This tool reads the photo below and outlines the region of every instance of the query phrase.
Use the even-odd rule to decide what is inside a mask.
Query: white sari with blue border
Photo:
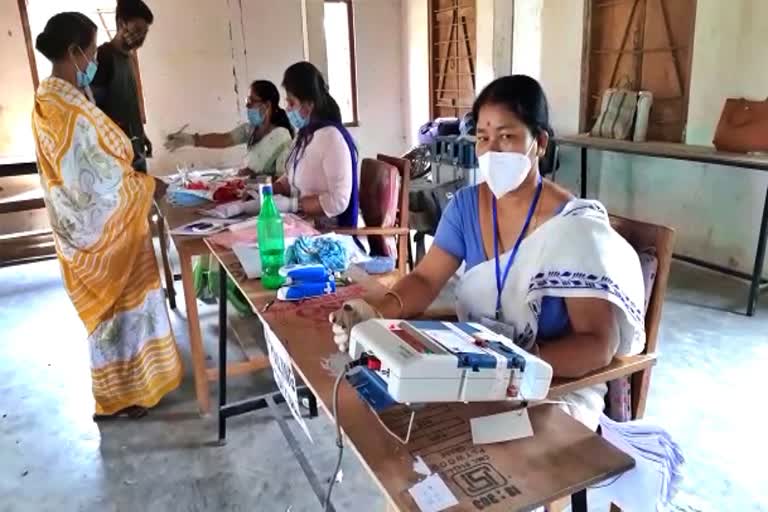
[[[518,254],[502,292],[501,305],[503,322],[514,329],[516,343],[526,347],[537,338],[538,322],[542,299],[546,297],[575,298],[595,298],[609,301],[614,307],[614,315],[619,335],[617,355],[633,355],[642,352],[645,345],[644,316],[644,285],[638,255],[631,245],[611,227],[606,208],[597,201],[576,199],[569,202],[558,215],[547,221],[522,241]],[[463,275],[457,289],[457,313],[461,321],[495,316],[497,292],[496,288],[495,259],[491,258],[471,269]],[[596,429],[600,415],[603,410],[607,384],[601,384],[564,395],[563,400],[568,403],[568,412],[591,429]],[[510,256],[509,252],[501,255],[502,269]]]

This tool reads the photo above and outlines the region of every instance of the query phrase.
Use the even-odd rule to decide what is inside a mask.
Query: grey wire
[[[587,487],[587,489],[599,489],[607,487],[614,484],[617,481],[622,477],[623,477],[625,473],[621,473],[615,477],[609,482],[600,485],[596,485]]]
[[[330,480],[324,502],[324,510],[328,512],[331,501],[331,496],[338,474],[340,470],[343,456],[343,441],[338,413],[338,400],[340,383],[343,379],[351,367],[347,364],[339,374],[334,384],[333,391],[332,412],[334,421],[336,426],[336,444],[338,448],[338,456],[335,468]]]

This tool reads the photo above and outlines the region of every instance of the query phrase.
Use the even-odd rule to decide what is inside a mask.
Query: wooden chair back
[[[409,229],[409,202],[410,180],[410,170],[411,164],[409,160],[402,158],[382,154],[378,154],[376,159],[387,163],[397,168],[400,175],[400,187],[398,203],[398,209],[395,226],[402,229]],[[398,259],[397,269],[401,277],[407,273],[408,265],[408,246],[410,242],[410,233],[404,235],[401,233],[397,235]]]
[[[396,225],[398,227],[409,228],[409,203],[410,181],[410,169],[411,165],[410,161],[406,159],[382,154],[378,154],[377,159],[392,165],[398,169],[401,178],[400,195],[398,203],[398,213]]]
[[[612,227],[627,240],[638,252],[648,249],[654,249],[658,261],[656,275],[645,317],[646,342],[644,354],[652,354],[656,352],[658,341],[658,335],[673,253],[675,235],[674,230],[668,227],[610,215]],[[650,377],[650,367],[632,375],[632,401],[633,417],[637,418],[642,416],[645,408]]]
[[[355,236],[379,237],[396,237],[397,243],[397,274],[393,273],[393,283],[400,277],[407,273],[408,265],[408,247],[410,238],[409,217],[410,162],[402,158],[379,154],[376,160],[364,159],[361,166],[360,193],[360,208],[364,218],[373,219],[373,224],[383,219],[381,212],[375,211],[379,205],[367,205],[368,201],[376,200],[376,194],[371,190],[365,189],[367,184],[376,186],[376,178],[384,166],[389,173],[394,166],[400,177],[400,188],[398,193],[394,227],[383,227],[379,225],[369,225],[363,228],[338,228],[333,230],[337,233]],[[384,162],[386,166],[377,165],[377,162]],[[367,210],[370,206],[371,210]]]

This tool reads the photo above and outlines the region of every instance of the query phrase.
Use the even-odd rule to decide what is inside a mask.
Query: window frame
[[[357,78],[356,53],[356,37],[354,19],[354,11],[353,0],[324,0],[324,4],[335,3],[339,3],[346,4],[347,8],[347,18],[349,42],[350,72],[351,97],[352,101],[352,120],[342,124],[347,127],[359,127],[358,95]],[[326,54],[326,63],[328,57]]]

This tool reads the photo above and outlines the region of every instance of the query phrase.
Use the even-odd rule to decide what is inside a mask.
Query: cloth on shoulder
[[[510,326],[518,345],[525,346],[538,339],[538,320],[542,310],[542,300],[546,297],[602,299],[612,304],[619,335],[617,355],[637,354],[643,350],[645,343],[644,316],[644,285],[638,255],[628,242],[612,228],[605,208],[598,201],[574,200],[568,203],[559,214],[543,224],[522,242],[501,296],[501,320]],[[457,293],[457,312],[461,320],[486,317],[494,318],[497,298],[494,258],[472,268],[462,277]],[[594,430],[604,406],[606,386],[602,384],[569,394],[564,399],[573,403],[568,412]],[[506,262],[511,254],[501,255],[501,261]]]

